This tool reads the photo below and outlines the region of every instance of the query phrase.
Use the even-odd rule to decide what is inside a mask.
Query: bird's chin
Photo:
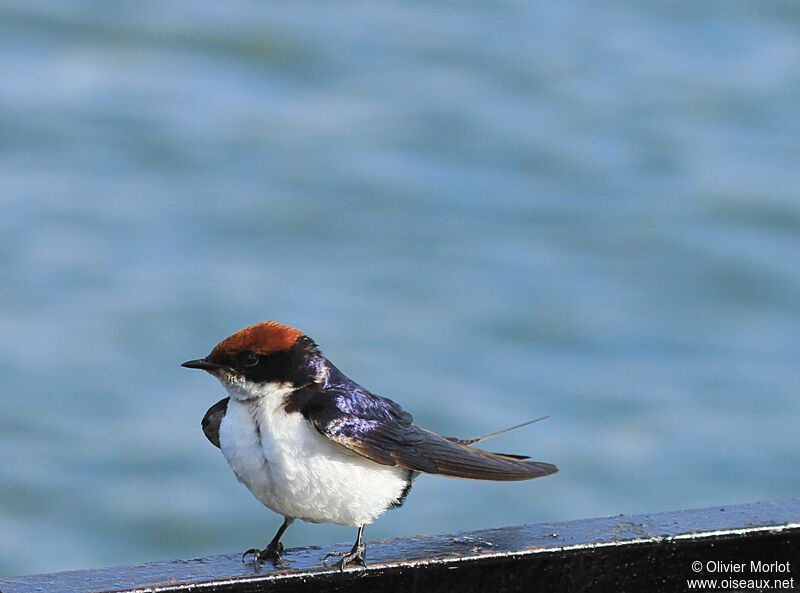
[[[213,373],[232,398],[239,400],[253,399],[258,396],[253,392],[252,384],[241,375],[226,368],[222,368]]]
[[[295,386],[291,383],[268,382],[258,383],[247,380],[244,376],[226,369],[216,375],[220,382],[232,398],[239,401],[249,401],[258,400],[275,396],[283,396],[294,390]]]

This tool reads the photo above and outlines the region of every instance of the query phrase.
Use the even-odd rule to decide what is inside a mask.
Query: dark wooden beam
[[[488,592],[507,593],[540,590],[571,591],[598,590],[633,591],[688,591],[687,579],[699,578],[792,580],[793,587],[800,591],[800,498],[790,500],[641,515],[515,526],[480,531],[369,542],[367,550],[368,567],[348,569],[343,573],[321,566],[323,556],[334,549],[349,549],[349,545],[288,550],[286,567],[277,568],[267,565],[257,571],[250,565],[242,565],[240,553],[212,557],[19,577],[0,580],[1,593],[62,592],[110,592],[205,591],[241,593],[259,591],[330,592]],[[712,562],[745,563],[744,571],[735,573],[707,570]],[[774,572],[752,571],[751,562],[776,563]],[[693,562],[703,563],[701,572],[693,571]]]

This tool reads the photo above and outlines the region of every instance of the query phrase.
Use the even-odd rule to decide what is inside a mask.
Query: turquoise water
[[[366,529],[368,539],[787,497],[800,494],[800,14],[797,2],[569,2],[303,3],[266,7],[259,3],[43,3],[8,1],[0,6],[0,511],[0,574],[9,575],[236,552],[265,543],[281,522],[243,489],[200,430],[200,417],[224,393],[211,378],[178,367],[243,325],[272,318],[304,329],[345,373],[410,410],[421,426],[465,437],[549,413],[550,420],[497,439],[491,446],[559,464],[560,474],[534,482],[498,485],[422,477],[404,506]],[[354,529],[296,523],[284,538],[289,547],[351,540]]]

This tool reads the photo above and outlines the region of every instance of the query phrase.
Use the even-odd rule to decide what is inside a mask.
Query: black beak
[[[199,359],[187,361],[181,364],[182,367],[194,369],[199,369],[209,371],[215,369],[220,368],[225,365],[210,362],[205,358]]]

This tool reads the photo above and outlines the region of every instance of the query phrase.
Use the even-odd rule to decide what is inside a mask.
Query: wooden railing
[[[392,591],[405,592],[499,593],[545,591],[622,591],[757,590],[800,590],[800,499],[671,512],[525,525],[471,532],[368,542],[367,553],[368,568],[351,568],[342,573],[321,565],[325,553],[349,546],[291,549],[286,554],[287,565],[278,569],[268,564],[255,571],[252,565],[243,565],[239,554],[0,579],[1,593],[62,592],[246,592],[263,591],[377,593]]]

